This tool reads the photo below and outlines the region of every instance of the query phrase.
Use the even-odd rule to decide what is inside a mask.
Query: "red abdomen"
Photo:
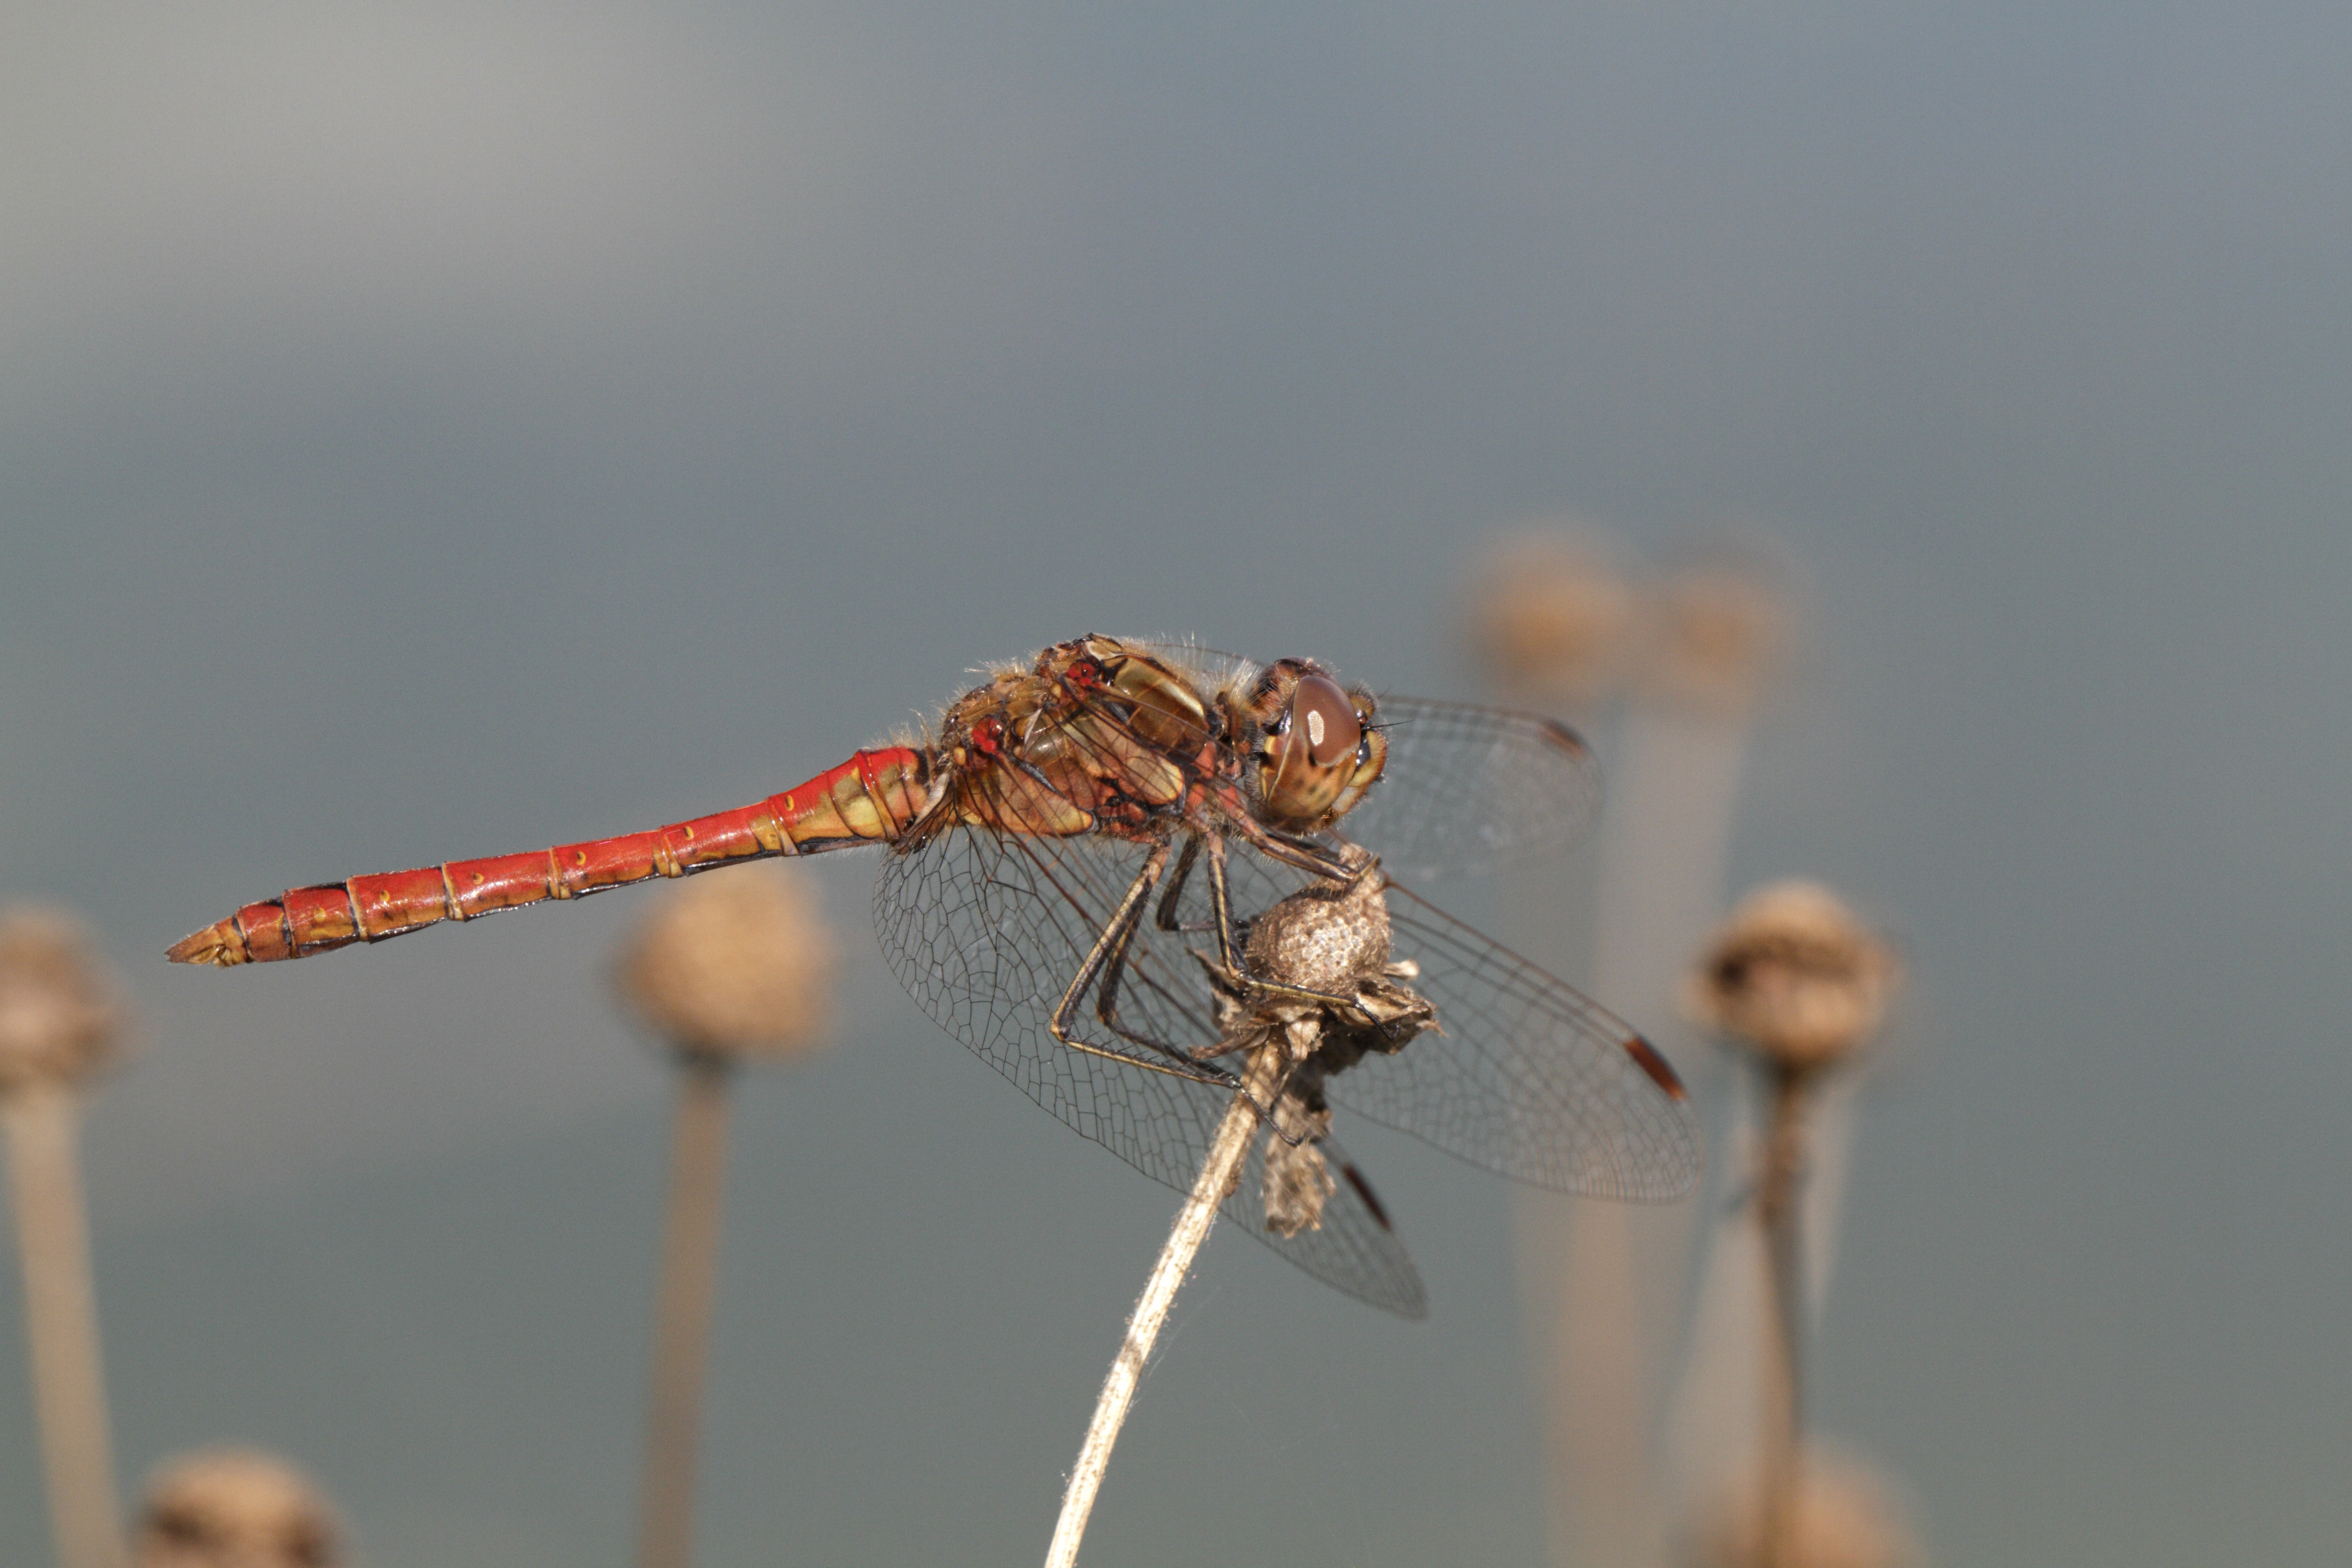
[[[343,882],[291,889],[192,934],[168,951],[172,961],[221,966],[302,957],[361,942],[375,942],[446,920],[459,921],[549,900],[570,899],[658,876],[676,877],[739,860],[772,856],[796,856],[898,838],[926,807],[932,759],[910,747],[858,751],[850,760],[796,788],[749,806],[628,836],[398,872],[356,876]]]

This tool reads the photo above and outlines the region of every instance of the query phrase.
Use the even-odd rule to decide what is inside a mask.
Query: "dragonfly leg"
[[[1136,932],[1142,925],[1139,907],[1132,919],[1128,920],[1118,932],[1103,964],[1095,1009],[1097,1017],[1118,1037],[1138,1047],[1155,1051],[1180,1062],[1190,1064],[1193,1059],[1190,1054],[1167,1043],[1139,1034],[1127,1027],[1118,1011],[1117,996],[1125,973],[1127,957]],[[1181,860],[1174,876],[1182,874]],[[1190,858],[1192,847],[1189,844],[1186,859]]]
[[[1347,881],[1351,887],[1361,873],[1361,868],[1349,866],[1345,858],[1316,841],[1277,829],[1261,828],[1268,839],[1286,846],[1319,866],[1322,875],[1333,879]]]
[[[1113,1001],[1125,952],[1139,921],[1149,891],[1166,868],[1171,846],[1165,843],[1155,846],[1065,992],[1049,1022],[1049,1031],[1059,1043],[1084,1053],[1220,1087],[1232,1087],[1237,1080],[1223,1069],[1200,1065],[1174,1048],[1128,1031],[1118,1024]],[[1070,1033],[1079,999],[1108,969],[1109,974],[1097,1014],[1123,1038],[1169,1058],[1161,1063],[1138,1054],[1093,1046]]]
[[[1181,1058],[1163,1061],[1151,1059],[1133,1053],[1099,1047],[1068,1036],[1057,1034],[1056,1039],[1072,1049],[1124,1065],[1208,1085],[1217,1089],[1232,1089],[1239,1087],[1240,1079],[1228,1071]]]
[[[1049,1024],[1050,1032],[1064,1045],[1075,1045],[1068,1032],[1079,998],[1091,986],[1115,952],[1122,950],[1143,903],[1167,865],[1171,847],[1163,841],[1150,848],[1142,868],[1096,940],[1055,1007]]]
[[[1172,846],[1164,842],[1154,846],[1067,986],[1049,1022],[1049,1031],[1058,1043],[1087,1054],[1223,1088],[1238,1087],[1237,1078],[1206,1059],[1218,1052],[1192,1053],[1127,1029],[1117,1010],[1117,993],[1124,973],[1126,957],[1154,884],[1167,872]],[[1240,973],[1225,879],[1223,837],[1210,834],[1209,856],[1212,900],[1222,962],[1232,971]],[[1079,1002],[1090,988],[1097,991],[1095,1012],[1098,1020],[1123,1040],[1167,1058],[1158,1062],[1138,1054],[1092,1045],[1071,1033]],[[1199,852],[1200,836],[1192,836],[1170,881],[1177,887]],[[1176,895],[1171,891],[1160,899],[1161,910],[1172,917]],[[1272,1116],[1271,1104],[1256,1105],[1260,1117]],[[1320,1000],[1343,1001],[1304,991],[1297,994]]]
[[[1248,1005],[1255,1006],[1269,1001],[1281,1000],[1297,1002],[1334,1008],[1346,1008],[1355,1005],[1357,999],[1279,982],[1256,980],[1241,972],[1233,972],[1239,975]],[[1197,1062],[1215,1060],[1243,1047],[1247,1040],[1226,1039],[1193,1051],[1190,1059]]]
[[[1096,1016],[1118,1037],[1138,1047],[1160,1053],[1188,1067],[1221,1052],[1188,1049],[1139,1033],[1128,1027],[1118,1013],[1117,1000],[1135,932],[1142,927],[1139,910],[1113,943],[1102,970],[1102,977],[1097,992]],[[1173,931],[1186,929],[1172,921],[1176,892],[1199,852],[1200,836],[1189,837],[1184,851],[1169,875],[1172,889],[1162,896],[1160,907],[1161,929]],[[1218,865],[1218,847],[1212,846],[1212,867]]]
[[[1225,847],[1222,835],[1214,835],[1210,837],[1209,853],[1211,900],[1220,962],[1229,973],[1241,973],[1239,952],[1235,942],[1227,884]]]
[[[1253,999],[1280,999],[1325,1004],[1339,1008],[1356,1005],[1357,997],[1327,993],[1310,988],[1285,983],[1249,977],[1247,983]]]
[[[1228,814],[1225,818],[1235,831],[1255,848],[1273,859],[1343,887],[1353,887],[1367,868],[1352,865],[1317,844],[1273,830],[1242,814]]]
[[[1210,849],[1211,889],[1222,963],[1228,973],[1242,977],[1253,998],[1285,998],[1345,1006],[1354,1003],[1353,997],[1275,981],[1264,980],[1249,973],[1236,942],[1225,876],[1225,855],[1222,837],[1213,840]]]
[[[1219,931],[1221,960],[1231,967],[1237,929],[1231,918],[1228,901],[1217,895],[1223,886],[1222,872],[1223,848],[1222,837],[1215,837],[1211,852],[1213,859],[1213,898],[1217,918],[1208,922],[1185,923],[1179,919],[1179,904],[1204,837],[1213,837],[1195,832],[1188,837],[1184,848],[1169,878],[1155,914],[1155,925],[1160,931],[1174,933],[1215,929]]]
[[[1188,835],[1184,847],[1170,877],[1156,912],[1156,925],[1160,931],[1173,932],[1182,930],[1177,917],[1179,901],[1200,850],[1202,835],[1196,833]]]

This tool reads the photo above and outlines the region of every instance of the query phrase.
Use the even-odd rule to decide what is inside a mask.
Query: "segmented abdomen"
[[[674,878],[740,859],[814,853],[898,838],[925,807],[932,762],[925,752],[906,746],[858,752],[847,762],[792,790],[749,806],[625,837],[391,873],[357,876],[343,882],[288,890],[278,898],[253,904],[174,944],[168,955],[175,962],[225,966],[303,957],[362,942],[376,942],[447,920],[462,920],[550,900],[570,899],[658,876]]]

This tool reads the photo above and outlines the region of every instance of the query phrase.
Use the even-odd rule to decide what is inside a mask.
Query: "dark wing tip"
[[[1642,1036],[1634,1033],[1622,1042],[1623,1049],[1661,1090],[1677,1103],[1687,1101],[1687,1090],[1667,1059]]]
[[[1590,759],[1592,753],[1589,745],[1577,731],[1562,722],[1553,719],[1538,717],[1537,721],[1538,731],[1546,742],[1556,749],[1581,760]]]
[[[1384,1206],[1365,1177],[1351,1161],[1341,1167],[1346,1179],[1383,1230],[1393,1234],[1393,1226]]]
[[[1423,1321],[1428,1317],[1428,1300],[1417,1273],[1406,1259],[1403,1263],[1402,1290],[1374,1294],[1350,1289],[1351,1294],[1406,1321]],[[1365,1176],[1352,1161],[1344,1161],[1340,1166],[1344,1179],[1384,1233],[1392,1237],[1395,1233],[1390,1215]]]

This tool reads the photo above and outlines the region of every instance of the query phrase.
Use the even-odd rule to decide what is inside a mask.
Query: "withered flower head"
[[[1643,682],[1655,696],[1675,705],[1724,715],[1745,715],[1783,676],[1794,652],[1796,620],[1784,574],[1766,562],[1717,552],[1698,559],[1662,578],[1649,592],[1645,632],[1648,647]]]
[[[1890,1487],[1868,1466],[1809,1449],[1803,1455],[1779,1561],[1769,1568],[1917,1568],[1926,1560],[1906,1510]],[[1689,1556],[1697,1568],[1768,1568],[1760,1536],[1762,1524],[1756,1487],[1752,1479],[1726,1499],[1700,1526]]]
[[[119,1036],[123,1013],[113,997],[110,979],[92,952],[86,932],[77,921],[54,910],[20,907],[0,916],[0,1093],[42,1085],[70,1086],[84,1082],[109,1061]]]
[[[342,1561],[341,1532],[331,1506],[300,1473],[270,1455],[253,1450],[222,1448],[196,1452],[172,1461],[151,1480],[138,1518],[135,1568],[331,1568]]]
[[[804,873],[765,864],[698,876],[673,893],[625,947],[615,977],[623,1000],[645,1025],[685,1053],[739,1058],[782,1059],[807,1054],[819,1047],[831,1020],[835,943],[815,907]]]
[[[1895,956],[1833,893],[1815,883],[1791,879],[1761,888],[1747,897],[1713,937],[1685,983],[1685,1007],[1696,1020],[1780,1068],[1796,1071],[1832,1066],[1852,1057],[1876,1036],[1902,977]]]
[[[1344,852],[1360,879],[1350,888],[1318,883],[1286,898],[1251,921],[1244,950],[1253,978],[1341,996],[1379,981],[1390,959],[1391,930],[1381,874],[1370,868],[1370,855],[1352,844]]]
[[[1624,672],[1637,600],[1601,540],[1565,527],[1504,540],[1488,550],[1473,570],[1469,616],[1472,639],[1480,659],[1502,685],[1516,690],[1570,702],[1591,702],[1606,694]]]
[[[1319,1142],[1329,1128],[1330,1112],[1327,1104],[1307,1109],[1296,1092],[1286,1092],[1277,1107],[1276,1120],[1265,1131],[1263,1156],[1263,1204],[1267,1230],[1285,1238],[1319,1228],[1321,1213],[1338,1185]]]
[[[1196,952],[1217,994],[1220,1054],[1246,1053],[1278,1035],[1286,1040],[1289,1058],[1321,1078],[1346,1069],[1369,1052],[1393,1053],[1423,1030],[1438,1027],[1433,1006],[1405,983],[1418,973],[1412,962],[1392,962],[1385,878],[1366,851],[1349,845],[1344,854],[1359,879],[1350,886],[1316,884],[1291,895],[1251,921],[1244,948],[1248,975],[1234,975],[1204,953]],[[1270,985],[1303,989],[1313,996],[1265,989]]]
[[[1286,898],[1251,921],[1244,952],[1249,973],[1237,975],[1206,953],[1195,952],[1216,993],[1221,1055],[1248,1058],[1278,1041],[1291,1066],[1263,1136],[1263,1197],[1267,1228],[1285,1237],[1318,1227],[1323,1206],[1337,1186],[1319,1145],[1331,1122],[1323,1085],[1369,1055],[1394,1053],[1424,1030],[1439,1028],[1433,1006],[1405,983],[1418,973],[1411,962],[1392,962],[1384,878],[1366,852],[1351,845],[1346,854],[1360,874],[1353,887],[1316,885]],[[1268,985],[1301,988],[1317,995],[1267,990]]]

